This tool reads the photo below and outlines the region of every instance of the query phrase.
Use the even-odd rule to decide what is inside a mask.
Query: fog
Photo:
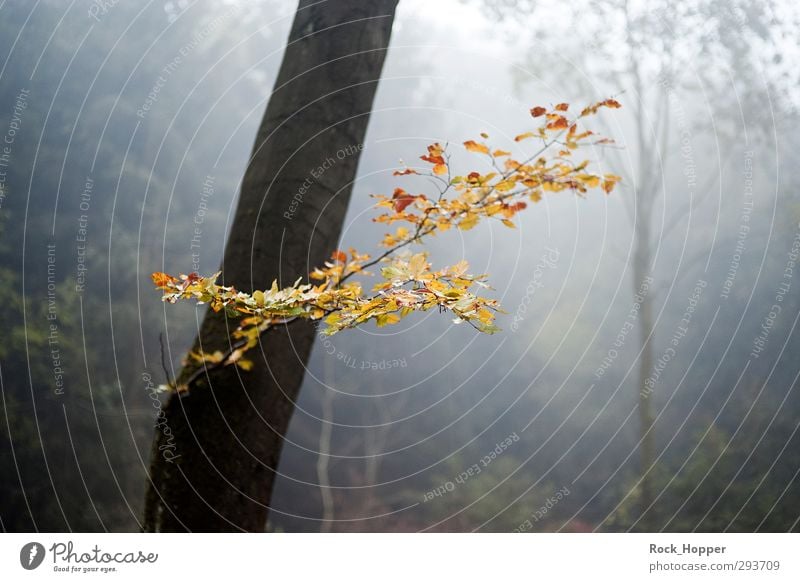
[[[467,259],[475,273],[485,273],[506,313],[497,318],[501,333],[486,336],[432,309],[380,330],[371,324],[316,341],[282,454],[267,528],[272,531],[797,531],[800,468],[797,395],[800,300],[796,269],[800,238],[798,123],[797,10],[790,2],[705,1],[674,3],[432,2],[401,0],[340,246],[374,253],[386,227],[372,222],[374,195],[401,186],[416,193],[435,192],[425,177],[392,175],[404,162],[414,167],[430,142],[447,143],[455,172],[488,171],[459,144],[486,132],[491,146],[531,155],[538,145],[513,139],[534,127],[529,108],[566,102],[575,110],[613,95],[623,106],[590,119],[591,129],[615,141],[578,152],[601,172],[623,177],[613,193],[552,193],[520,214],[515,230],[488,221],[469,231],[451,230],[425,244],[436,267]],[[157,405],[153,388],[176,374],[203,318],[203,307],[163,304],[149,277],[153,271],[213,273],[218,269],[244,169],[279,67],[295,6],[289,2],[226,2],[72,3],[46,1],[2,6],[0,129],[7,143],[0,209],[0,307],[4,331],[0,354],[3,406],[1,523],[4,531],[138,531]],[[652,361],[645,390],[637,378],[643,350],[639,305],[652,305]],[[652,415],[652,454],[643,469],[642,400]],[[643,479],[652,487],[653,503],[645,513],[641,504]],[[636,268],[646,246],[645,278]],[[325,160],[308,160],[309,174]]]

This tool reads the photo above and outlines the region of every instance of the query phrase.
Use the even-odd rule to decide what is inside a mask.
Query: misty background
[[[281,458],[268,528],[272,531],[798,531],[800,520],[799,358],[800,142],[798,135],[798,9],[789,1],[696,0],[675,3],[609,1],[550,2],[401,0],[340,247],[373,253],[386,228],[372,222],[372,193],[390,193],[398,184],[415,193],[432,192],[423,178],[391,176],[404,162],[412,166],[431,142],[449,143],[454,171],[482,170],[460,144],[486,131],[493,147],[531,154],[535,147],[512,138],[534,127],[529,108],[569,101],[576,108],[613,95],[624,107],[592,118],[591,127],[617,143],[580,151],[598,170],[624,177],[613,194],[551,195],[519,215],[517,230],[485,223],[470,232],[450,231],[425,245],[435,267],[467,259],[476,273],[485,272],[507,314],[497,318],[503,332],[486,337],[435,312],[417,314],[390,328],[365,327],[317,340]],[[0,526],[6,531],[136,531],[139,526],[156,411],[152,386],[167,382],[161,357],[173,377],[200,324],[203,308],[162,304],[148,276],[154,271],[214,273],[218,267],[241,178],[278,69],[296,5],[289,2],[43,2],[0,5],[0,233],[0,386],[2,397]],[[653,306],[651,390],[654,457],[646,472],[656,497],[647,513],[641,508],[640,321],[632,316],[644,293]],[[633,272],[644,239],[651,265],[644,288]],[[308,160],[309,173],[325,160]]]

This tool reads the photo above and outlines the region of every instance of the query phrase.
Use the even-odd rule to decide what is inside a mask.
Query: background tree
[[[626,188],[621,197],[632,228],[631,246],[619,255],[628,263],[632,296],[641,295],[638,323],[639,348],[636,380],[630,384],[638,397],[640,473],[635,485],[640,511],[638,526],[650,531],[661,521],[655,499],[656,446],[654,401],[649,384],[659,346],[655,325],[664,314],[663,298],[681,279],[707,265],[713,248],[712,234],[689,226],[704,204],[715,199],[722,206],[723,181],[747,147],[751,148],[771,131],[771,116],[790,107],[787,90],[792,76],[782,61],[779,47],[789,44],[794,25],[782,19],[797,16],[784,10],[779,0],[756,4],[737,0],[694,0],[638,3],[622,0],[574,2],[567,5],[541,0],[522,1],[486,0],[495,17],[504,20],[514,13],[513,28],[521,22],[538,50],[521,61],[517,79],[522,88],[532,81],[532,72],[554,82],[557,90],[571,100],[573,94],[591,94],[596,91],[625,91],[628,129],[623,149],[607,157],[625,178]],[[680,262],[666,266],[662,249],[676,242],[685,245],[689,236],[694,236],[690,249],[680,255]],[[549,77],[553,57],[563,59],[569,73],[553,80]],[[698,100],[713,104],[713,118],[707,120],[694,102]],[[639,289],[647,277],[655,277],[656,285],[643,295]],[[757,77],[762,82],[756,89],[747,83]],[[715,143],[702,136],[704,131],[714,134]],[[739,123],[747,111],[747,125]],[[704,241],[695,234],[709,235]],[[683,182],[673,178],[683,174]]]

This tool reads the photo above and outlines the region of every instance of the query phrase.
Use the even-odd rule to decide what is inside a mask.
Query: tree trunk
[[[338,0],[334,2],[300,0],[284,57],[243,181],[235,217],[226,246],[222,267],[224,284],[246,291],[269,287],[273,279],[286,286],[324,262],[336,247],[344,220],[373,101],[388,46],[397,0]],[[264,531],[282,444],[293,411],[316,330],[310,323],[300,322],[265,333],[259,347],[248,354],[255,364],[249,373],[230,366],[214,371],[195,382],[187,396],[172,395],[162,410],[166,421],[156,428],[143,527],[147,531]],[[208,311],[194,347],[208,351],[229,349],[229,335],[237,321]]]
[[[655,458],[652,403],[653,391],[646,383],[652,371],[654,362],[654,350],[652,334],[654,329],[652,297],[649,291],[642,299],[639,312],[640,322],[641,356],[638,368],[638,387],[639,393],[638,404],[641,440],[640,457],[641,492],[640,501],[641,513],[640,520],[644,531],[653,531],[654,524],[653,489],[653,466]],[[644,226],[638,230],[633,268],[633,291],[635,297],[640,291],[640,285],[649,276],[650,264],[649,231],[649,215]]]

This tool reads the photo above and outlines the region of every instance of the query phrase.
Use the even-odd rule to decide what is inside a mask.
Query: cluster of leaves
[[[300,319],[324,320],[327,326],[323,333],[332,334],[374,320],[379,327],[394,324],[415,311],[426,311],[434,307],[453,314],[457,323],[467,322],[483,333],[496,333],[495,316],[500,310],[496,301],[477,295],[476,287],[487,289],[486,275],[469,275],[466,261],[434,271],[425,252],[413,253],[406,246],[455,227],[467,231],[483,220],[497,220],[514,229],[513,216],[547,194],[568,190],[580,195],[597,186],[609,194],[621,178],[611,174],[597,175],[587,171],[588,161],[572,162],[573,151],[586,144],[603,145],[612,141],[598,138],[589,130],[579,128],[579,121],[603,108],[620,108],[620,104],[612,98],[588,106],[571,119],[564,102],[550,109],[535,106],[530,112],[541,123],[537,129],[516,136],[515,141],[537,140],[542,143],[537,152],[518,162],[509,151],[490,148],[483,133],[480,141],[464,141],[465,150],[484,156],[489,172],[473,171],[465,175],[452,175],[447,147],[434,142],[420,158],[428,165],[423,168],[407,167],[393,173],[397,176],[420,175],[432,178],[438,192],[435,197],[410,193],[398,186],[391,196],[376,195],[376,208],[385,211],[372,220],[397,227],[380,241],[385,250],[374,258],[350,248],[348,253],[336,250],[329,261],[310,272],[310,281],[304,284],[301,279],[282,289],[274,281],[270,289],[247,293],[216,284],[220,272],[205,278],[195,273],[176,277],[163,273],[154,273],[151,278],[167,303],[189,298],[240,319],[227,352],[190,353],[189,358],[197,364],[199,372],[213,366],[236,365],[248,371],[253,364],[243,356],[268,328]],[[367,294],[355,277],[372,274],[366,269],[380,265],[381,280]],[[183,385],[170,388],[187,390],[193,376]],[[544,156],[549,149],[558,149],[556,155]]]

